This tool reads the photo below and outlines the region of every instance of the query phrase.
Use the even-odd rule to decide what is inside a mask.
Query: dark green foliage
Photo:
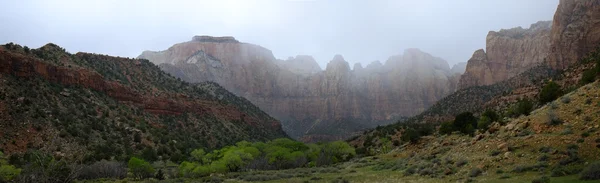
[[[595,81],[597,76],[597,72],[596,69],[591,69],[584,71],[581,79],[580,82],[581,85],[585,85],[589,83],[591,83]]]
[[[530,113],[533,109],[533,104],[530,100],[526,99],[521,99],[523,100],[519,100],[512,111],[512,114],[510,114],[511,116],[516,117],[520,116],[521,115],[529,115]]]
[[[159,169],[155,175],[154,178],[158,180],[164,180],[165,178],[165,176],[162,170],[163,169]]]
[[[562,95],[563,93],[560,86],[556,83],[552,81],[549,81],[542,89],[539,94],[539,101],[542,105],[543,104],[553,101]]]
[[[36,151],[32,151],[27,153],[23,156],[23,160],[28,163],[23,166],[23,170],[20,177],[19,176],[19,181],[26,182],[72,182],[76,177],[71,166],[64,160],[58,160],[51,156],[51,155]]]
[[[491,122],[496,122],[500,120],[500,116],[494,111],[489,109],[487,110],[481,115],[483,117],[484,116],[489,118]]]
[[[454,121],[450,123],[451,122],[444,122],[440,128],[440,133],[444,134],[448,134],[454,131],[458,131],[464,134],[468,134],[470,135],[474,133],[475,129],[476,126],[477,128],[477,118],[473,116],[473,114],[469,112],[465,112],[456,116]]]
[[[600,180],[600,162],[594,162],[589,165],[581,172],[580,177],[581,180]]]

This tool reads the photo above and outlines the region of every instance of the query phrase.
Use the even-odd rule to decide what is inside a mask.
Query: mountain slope
[[[49,44],[38,49],[23,48],[13,43],[0,47],[0,75],[3,83],[0,87],[0,109],[2,125],[0,147],[8,154],[21,153],[30,148],[37,148],[72,158],[83,157],[87,160],[114,158],[122,158],[147,151],[151,155],[176,160],[194,148],[217,148],[243,140],[266,140],[286,136],[277,120],[266,114],[246,100],[230,93],[215,83],[190,84],[176,79],[163,72],[156,66],[146,60],[121,58],[87,53],[70,54],[54,44]]]

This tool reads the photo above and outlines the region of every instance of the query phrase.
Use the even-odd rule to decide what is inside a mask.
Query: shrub
[[[21,171],[21,169],[19,169],[14,166],[10,165],[6,165],[2,164],[1,166],[0,164],[0,182],[9,181],[13,180],[15,178],[20,175]]]
[[[147,162],[143,160],[138,158],[132,157],[128,162],[128,167],[130,172],[131,172],[135,179],[142,180],[140,179],[150,178],[154,176],[155,171],[153,167]]]
[[[478,168],[474,168],[470,171],[469,176],[470,177],[476,177],[482,174],[482,170]]]
[[[580,179],[583,180],[600,180],[600,162],[596,162],[592,163],[588,166],[581,172]]]
[[[485,116],[481,116],[481,117],[478,122],[477,125],[477,127],[478,129],[487,130],[492,121],[489,117]]]
[[[546,122],[544,122],[548,125],[555,126],[563,123],[563,121],[557,116],[553,110],[548,110],[548,111],[546,115]]]
[[[468,161],[464,159],[462,159],[458,160],[455,164],[455,166],[460,167],[461,167],[467,164],[468,162]]]
[[[464,134],[473,134],[476,126],[477,126],[477,118],[473,116],[474,115],[470,112],[465,112],[456,116],[454,121],[453,123],[453,127],[455,131],[459,131]]]
[[[533,104],[530,100],[526,99],[522,99],[524,100],[520,100],[508,111],[508,115],[510,116],[517,117],[521,115],[529,115],[530,113],[533,109]]]
[[[550,157],[546,154],[541,155],[538,159],[538,161],[543,162],[547,161]]]
[[[454,131],[453,126],[453,122],[451,121],[447,121],[449,122],[444,122],[440,125],[439,132],[441,134],[450,134]]]
[[[539,102],[542,104],[544,104],[552,101],[556,99],[563,94],[562,93],[560,86],[556,83],[552,81],[550,81],[543,87],[539,94]]]
[[[584,71],[582,77],[580,81],[580,84],[584,85],[590,83],[594,82],[596,79],[596,75],[597,73],[595,69],[591,69]]]
[[[564,96],[561,98],[561,102],[567,104],[571,102],[571,101],[570,97],[566,96]]]

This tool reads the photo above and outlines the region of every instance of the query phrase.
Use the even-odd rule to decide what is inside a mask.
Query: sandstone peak
[[[463,74],[465,72],[467,64],[467,62],[458,62],[460,63],[456,63],[451,69],[451,72],[455,74]]]
[[[192,39],[192,41],[203,42],[209,42],[226,43],[238,43],[240,42],[233,37],[229,36],[216,37],[203,35],[201,36],[194,36]]]
[[[282,67],[287,69],[294,73],[304,75],[309,75],[317,73],[323,70],[321,68],[313,57],[308,55],[298,55],[295,57],[289,57],[287,60],[279,62]]]
[[[354,71],[358,70],[362,70],[363,68],[362,64],[360,63],[355,63],[353,67],[353,70],[356,70]]]
[[[381,62],[378,60],[372,62],[365,67],[368,69],[377,69],[382,67],[383,66]]]
[[[519,26],[514,28],[508,29],[502,29],[499,31],[491,31],[488,33],[488,37],[493,36],[504,36],[516,39],[521,39],[525,37],[526,36],[533,36],[542,33],[544,33],[544,31],[550,31],[552,25],[552,21],[538,21],[537,23],[531,24],[529,28],[525,29]]]

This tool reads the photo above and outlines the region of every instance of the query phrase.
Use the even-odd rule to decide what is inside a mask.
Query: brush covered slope
[[[179,80],[163,72],[155,65],[144,59],[132,59],[85,53],[70,54],[56,45],[48,44],[38,49],[31,49],[10,43],[0,47],[0,147],[6,155],[22,154],[29,149],[38,149],[58,156],[89,161],[114,158],[124,160],[133,155],[141,155],[148,160],[167,159],[178,161],[193,149],[200,147],[210,149],[226,146],[242,140],[263,141],[287,136],[281,128],[280,123],[243,98],[234,95],[215,83],[207,82],[191,84]]]

